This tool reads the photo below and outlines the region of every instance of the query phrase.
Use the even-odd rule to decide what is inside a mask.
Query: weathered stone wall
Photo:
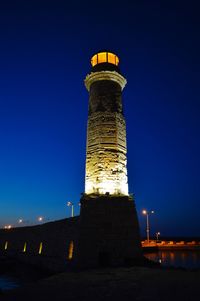
[[[0,229],[0,254],[8,255],[14,257],[20,258],[21,260],[35,264],[39,264],[54,269],[61,269],[65,267],[68,263],[72,261],[73,257],[69,260],[69,253],[70,245],[73,241],[73,253],[76,252],[78,232],[79,230],[79,217],[75,217],[47,223],[41,225],[26,227],[21,227],[9,229]]]
[[[86,194],[95,193],[105,194],[107,191],[111,194],[119,194],[128,195],[127,167],[126,150],[126,126],[122,108],[121,92],[121,88],[119,84],[110,80],[111,81],[98,81],[93,83],[90,88],[89,115],[88,119],[87,138],[86,172],[85,190]]]

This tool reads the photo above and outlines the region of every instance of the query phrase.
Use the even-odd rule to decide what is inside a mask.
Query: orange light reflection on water
[[[145,254],[145,255],[148,259],[156,262],[160,262],[162,266],[168,266],[188,268],[200,268],[200,250],[196,251],[182,251],[178,250],[180,251],[161,251],[153,253]]]

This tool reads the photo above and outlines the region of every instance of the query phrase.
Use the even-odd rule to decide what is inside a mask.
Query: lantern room
[[[93,67],[99,64],[103,63],[107,63],[112,64],[116,66],[118,66],[119,62],[119,58],[114,53],[105,51],[101,51],[103,52],[100,52],[92,56],[91,61],[91,63],[92,67]]]

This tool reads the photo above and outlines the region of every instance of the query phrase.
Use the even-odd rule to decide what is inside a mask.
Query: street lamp
[[[147,238],[147,242],[149,245],[149,236],[150,232],[149,219],[149,214],[153,214],[155,212],[152,210],[150,211],[144,210],[142,212],[145,216],[146,214],[146,220],[147,226],[146,225]]]
[[[67,204],[68,207],[72,206],[71,207],[71,217],[74,217],[74,206],[72,202],[68,201]]]
[[[156,242],[158,242],[158,239],[160,235],[160,232],[156,232]]]
[[[29,224],[29,220],[26,220],[21,218],[19,219],[18,220],[18,224],[22,226]],[[39,222],[38,218],[37,219]]]
[[[43,221],[43,217],[41,215],[39,218],[38,216],[38,221],[41,222]]]
[[[5,224],[4,229],[11,229],[12,227],[12,225],[6,225]]]

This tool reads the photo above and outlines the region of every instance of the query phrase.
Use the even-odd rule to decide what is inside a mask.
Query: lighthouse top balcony
[[[96,72],[106,70],[115,71],[119,72],[119,68],[118,67],[119,63],[119,59],[117,55],[111,52],[107,51],[101,51],[93,55],[91,59],[92,71]]]

